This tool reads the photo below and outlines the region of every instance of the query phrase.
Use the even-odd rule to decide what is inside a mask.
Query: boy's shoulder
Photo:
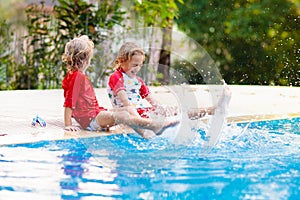
[[[120,71],[116,70],[115,71],[111,73],[109,77],[111,78],[112,77],[116,78],[117,76],[117,78],[122,77],[123,77],[122,73]]]
[[[140,76],[136,76],[136,78],[139,82],[144,83],[144,81]]]

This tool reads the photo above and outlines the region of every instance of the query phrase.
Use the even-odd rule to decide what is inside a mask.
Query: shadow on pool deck
[[[65,133],[63,129],[63,90],[19,90],[17,91],[0,91],[0,98],[1,109],[0,116],[0,144],[22,143],[46,140],[64,139],[76,137],[89,137],[97,135],[107,135],[119,132],[118,127],[111,132],[89,132],[83,131],[79,134],[71,133]],[[253,121],[296,117],[300,116],[300,87],[282,87],[260,86],[245,86],[229,85],[232,92],[232,97],[229,105],[229,109],[227,119],[227,123]],[[193,102],[198,106],[209,106],[213,105],[213,96],[219,92],[212,87],[206,85],[186,86],[178,99],[173,87],[150,87],[151,92],[164,104],[171,105],[177,105],[181,103],[180,101],[188,101]],[[95,89],[100,106],[111,108],[111,104],[108,98],[105,87],[100,89]],[[35,128],[31,127],[32,119],[38,114],[48,123],[46,128],[37,127]]]

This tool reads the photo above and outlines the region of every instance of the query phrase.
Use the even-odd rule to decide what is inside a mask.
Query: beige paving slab
[[[109,132],[91,132],[83,131],[79,133],[66,133],[63,129],[63,90],[58,89],[56,90],[29,90],[7,91],[0,91],[0,144],[25,143],[46,140],[66,139],[76,137],[88,137],[105,135],[119,133],[121,129],[117,127]],[[230,85],[232,96],[229,106],[227,121],[231,123],[285,118],[300,117],[300,87],[281,87],[259,86],[244,86]],[[211,106],[220,95],[220,87],[213,87],[205,85],[194,86],[174,87],[150,87],[151,91],[162,104],[173,105],[187,104],[192,107],[197,106]],[[110,108],[111,104],[108,98],[105,88],[99,88],[95,90],[100,105]],[[37,114],[43,118],[47,123],[47,127],[43,128],[39,127],[35,128],[31,127],[31,121]]]

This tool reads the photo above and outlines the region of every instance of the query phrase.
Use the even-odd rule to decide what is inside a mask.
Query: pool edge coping
[[[98,132],[82,131],[78,133],[72,132],[67,132],[62,129],[59,133],[55,134],[49,133],[43,133],[40,138],[39,135],[27,134],[10,135],[0,136],[0,147],[12,145],[24,144],[40,142],[45,141],[53,141],[73,139],[89,138],[96,137],[102,137],[109,136],[117,134],[131,134],[129,133],[121,133],[117,131],[120,129],[116,129],[109,132],[101,131]],[[263,121],[268,121],[288,119],[298,118],[300,117],[300,113],[288,113],[284,114],[260,114],[254,115],[234,116],[230,116],[226,117],[226,124],[228,125],[234,123],[249,123]],[[25,139],[24,136],[28,136]]]

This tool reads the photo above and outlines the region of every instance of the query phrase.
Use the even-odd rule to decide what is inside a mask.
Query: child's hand
[[[81,131],[81,129],[80,128],[76,126],[70,125],[71,126],[66,126],[65,129],[66,131],[70,131],[74,132]]]
[[[139,113],[138,113],[136,108],[132,106],[126,106],[126,108],[127,108],[130,115],[140,117]]]

